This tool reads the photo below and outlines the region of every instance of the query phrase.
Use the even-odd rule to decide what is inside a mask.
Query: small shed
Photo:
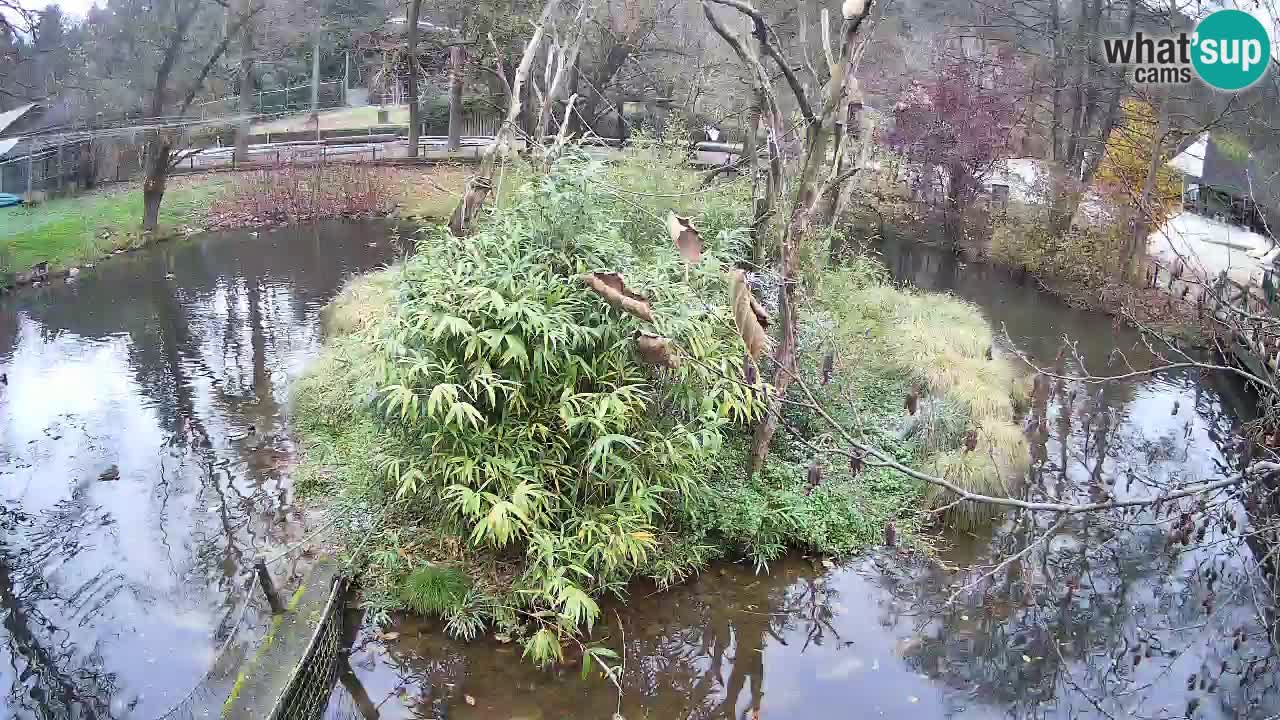
[[[1264,171],[1247,145],[1232,136],[1205,133],[1190,140],[1167,164],[1183,176],[1183,208],[1190,212],[1266,235],[1268,223],[1280,219],[1276,204],[1277,194],[1270,181],[1271,174]]]
[[[140,168],[135,139],[125,134],[92,129],[85,124],[61,125],[55,121],[60,112],[49,112],[54,103],[31,103],[0,114],[0,192],[23,196],[27,202],[37,202],[52,196],[95,186],[100,182],[127,179]]]

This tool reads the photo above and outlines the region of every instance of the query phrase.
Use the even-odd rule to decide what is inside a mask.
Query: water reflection
[[[318,312],[349,274],[382,264],[396,253],[383,225],[332,225],[262,234],[224,233],[113,258],[71,282],[25,292],[0,303],[0,369],[8,378],[0,388],[0,639],[0,715],[19,718],[151,718],[172,705],[205,673],[239,603],[246,556],[298,537],[298,516],[287,480],[290,451],[284,414],[287,381],[318,348]],[[210,693],[208,710],[215,715],[221,699]]]
[[[815,559],[791,558],[759,577],[738,566],[716,567],[686,586],[660,595],[636,586],[626,605],[604,609],[599,634],[625,653],[622,698],[606,680],[580,678],[573,668],[545,674],[520,661],[518,648],[489,641],[467,645],[447,640],[432,620],[403,619],[394,640],[382,641],[372,628],[363,628],[352,659],[353,672],[383,717],[479,718],[646,717],[662,718],[951,717],[978,718],[1264,718],[1280,711],[1275,657],[1256,618],[1262,603],[1249,551],[1228,528],[1249,522],[1238,499],[1225,493],[1208,499],[1204,512],[1214,520],[1183,544],[1173,537],[1190,502],[1146,511],[1073,518],[1052,529],[1052,519],[1015,515],[981,536],[954,537],[940,564],[904,556],[875,554],[832,569]],[[1025,485],[1028,499],[1071,499],[1151,496],[1166,482],[1222,477],[1243,463],[1232,432],[1248,414],[1249,397],[1230,380],[1187,372],[1099,388],[1060,382],[1039,383],[1027,424],[1034,461]],[[977,304],[1018,349],[1050,363],[1068,334],[1081,358],[1066,357],[1067,369],[1142,366],[1152,361],[1141,338],[1104,317],[1076,310],[1002,272],[916,247],[889,247],[884,257],[898,278],[934,290],[953,292]],[[335,710],[330,717],[369,717],[351,710]],[[1031,551],[1005,565],[1000,562],[1033,543]]]

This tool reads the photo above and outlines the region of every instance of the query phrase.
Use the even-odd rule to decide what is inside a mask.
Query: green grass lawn
[[[66,267],[97,258],[116,249],[133,246],[140,242],[139,230],[142,211],[142,187],[137,183],[77,196],[55,199],[37,205],[0,209],[0,272],[24,271],[36,262],[47,261],[54,267]],[[162,231],[187,225],[200,226],[211,199],[225,184],[224,178],[211,176],[200,178],[180,178],[172,180],[163,200],[160,213]]]
[[[369,106],[325,111],[320,112],[321,130],[366,128],[377,125],[378,110],[385,110],[389,112],[388,122],[392,124],[407,124],[409,115],[408,105]],[[278,118],[269,122],[254,124],[251,129],[252,133],[305,131],[314,129],[309,112],[302,112],[290,116]]]
[[[7,274],[22,272],[43,260],[56,270],[89,262],[119,249],[140,247],[144,242],[140,234],[142,207],[141,183],[131,183],[79,195],[52,200],[35,205],[0,209],[0,284]],[[155,237],[162,239],[181,232],[184,227],[204,228],[215,200],[224,193],[233,202],[237,191],[236,173],[213,173],[201,176],[182,176],[171,178],[160,209],[160,230]],[[462,168],[442,166],[428,170],[406,168],[394,170],[392,179],[401,216],[446,221],[457,202],[467,175]],[[502,187],[514,181],[512,176],[504,176]],[[500,188],[496,195],[500,199],[509,194]]]

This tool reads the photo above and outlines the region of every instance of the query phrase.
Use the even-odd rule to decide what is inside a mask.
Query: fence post
[[[254,563],[258,581],[267,599],[273,614],[279,614],[284,612],[284,607],[266,565],[265,557],[259,556]]]

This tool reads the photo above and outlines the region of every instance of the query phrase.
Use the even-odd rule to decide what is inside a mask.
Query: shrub
[[[746,422],[759,417],[758,392],[741,384],[745,351],[728,307],[725,268],[742,257],[746,204],[737,183],[714,193],[694,193],[672,145],[607,167],[571,150],[547,177],[516,176],[473,235],[458,240],[437,229],[422,233],[417,255],[391,270],[348,285],[327,315],[332,334],[322,358],[293,389],[293,426],[301,438],[300,486],[333,494],[352,509],[348,543],[362,548],[364,597],[376,620],[391,608],[409,607],[441,614],[450,633],[469,639],[487,624],[523,643],[525,654],[541,664],[560,660],[566,643],[584,643],[599,613],[598,597],[623,593],[628,580],[647,575],[663,586],[680,581],[714,559],[747,557],[761,569],[788,549],[840,555],[880,541],[887,521],[908,532],[918,524],[921,484],[891,469],[824,462],[820,486],[809,486],[810,442],[827,442],[826,429],[813,409],[794,408],[761,474],[745,477]],[[884,268],[857,255],[810,291],[819,301],[803,319],[801,367],[825,409],[906,464],[954,450],[957,434],[988,406],[942,387],[959,377],[944,373],[936,380],[939,402],[956,409],[932,431],[904,434],[902,399],[907,389],[944,350],[966,363],[985,353],[974,309],[952,300],[905,294],[888,287]],[[650,303],[652,322],[613,307],[585,287],[584,274],[612,269]],[[692,216],[706,243],[701,263],[687,266],[674,249],[661,218],[670,209]],[[637,352],[637,331],[669,337],[681,362],[675,368],[650,366]],[[926,316],[934,323],[959,325],[933,344],[922,343],[931,328],[897,329]],[[815,380],[825,348],[840,347],[835,377],[823,387]],[[932,350],[920,357],[892,340],[903,331]],[[442,568],[466,568],[467,588],[435,575]],[[602,658],[606,650],[586,644],[586,657]]]
[[[287,222],[291,223],[322,218],[385,216],[394,209],[400,194],[401,183],[394,169],[353,163],[335,163],[310,166],[286,164],[267,169],[237,174],[225,192],[214,202],[210,215],[211,225],[242,226]]]
[[[421,236],[419,254],[405,264],[393,315],[374,345],[372,371],[380,392],[374,406],[380,423],[400,448],[381,467],[396,492],[461,528],[476,550],[521,562],[510,599],[513,612],[534,620],[525,650],[538,662],[554,660],[563,641],[591,628],[599,612],[593,595],[618,589],[660,550],[659,527],[677,500],[699,496],[729,423],[753,419],[759,408],[750,391],[729,379],[742,375],[743,348],[734,331],[716,238],[707,243],[703,263],[687,268],[666,236],[638,232],[618,218],[601,165],[578,155],[561,162],[550,175],[531,180],[477,232],[462,242],[437,229]],[[600,268],[623,273],[628,286],[652,300],[653,323],[612,308],[588,289],[580,276]],[[657,369],[642,362],[633,337],[642,330],[672,338],[686,356],[676,369]]]
[[[406,577],[401,587],[401,596],[407,608],[424,615],[432,614],[441,615],[452,613],[462,606],[471,585],[466,575],[457,569],[437,566],[425,566],[415,570]]]
[[[1009,211],[993,227],[990,254],[994,261],[1012,267],[1020,267],[1035,273],[1052,276],[1079,283],[1089,287],[1096,287],[1121,274],[1125,266],[1125,249],[1128,239],[1123,233],[1124,221],[1077,227],[1058,238],[1047,229],[1046,211],[1040,207],[1011,205]]]

